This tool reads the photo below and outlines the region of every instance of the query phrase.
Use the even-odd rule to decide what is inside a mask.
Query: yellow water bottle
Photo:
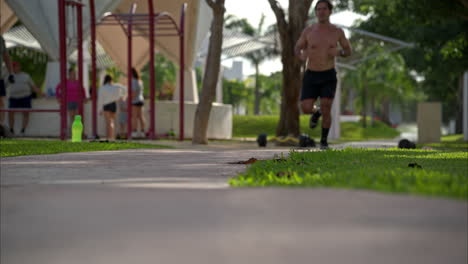
[[[81,119],[81,115],[75,115],[74,120],[72,126],[72,142],[81,142],[82,140],[83,127]]]

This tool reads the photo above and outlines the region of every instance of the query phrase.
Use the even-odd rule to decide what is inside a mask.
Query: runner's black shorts
[[[336,90],[337,82],[336,71],[333,67],[332,69],[324,71],[314,71],[308,70],[304,73],[303,84],[301,92],[301,101],[308,99],[317,99],[318,97],[325,98],[334,98]]]

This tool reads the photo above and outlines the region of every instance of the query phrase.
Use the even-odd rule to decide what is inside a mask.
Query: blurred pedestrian
[[[34,90],[38,96],[42,96],[42,93],[38,87],[34,83],[29,75],[21,70],[21,66],[19,62],[12,62],[15,82],[9,84],[8,88],[9,102],[9,109],[15,109],[19,108],[27,110],[32,108],[32,91]],[[23,118],[22,126],[21,131],[21,135],[24,135],[26,129],[29,122],[29,112],[22,112]],[[14,135],[15,112],[8,112],[10,132]]]
[[[100,87],[98,93],[98,102],[100,114],[104,114],[105,119],[106,123],[106,135],[108,140],[115,140],[115,120],[117,109],[117,102],[121,101],[126,99],[125,87],[118,85],[114,84],[111,75],[105,75],[103,86]]]
[[[67,89],[66,96],[67,105],[66,105],[68,117],[67,131],[70,131],[70,124],[73,122],[75,115],[78,115],[79,108],[80,104],[84,103],[86,99],[86,92],[84,87],[77,78],[76,72],[74,68],[70,68],[68,71],[68,78],[66,81],[66,85]],[[63,86],[61,83],[56,86],[56,97],[60,105],[62,98],[62,92]]]
[[[138,73],[135,68],[132,68],[132,90],[131,88],[132,94],[132,127],[133,131],[132,133],[132,137],[136,137],[145,138],[145,125],[144,108],[143,85]],[[139,124],[139,129],[137,128]]]

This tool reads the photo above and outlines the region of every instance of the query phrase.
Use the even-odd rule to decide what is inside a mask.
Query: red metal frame
[[[82,87],[83,85],[83,70],[82,66],[83,60],[82,39],[83,41],[82,24],[82,9],[83,5],[81,1],[71,0],[58,0],[59,29],[60,66],[60,82],[61,96],[60,111],[61,119],[60,136],[61,140],[65,140],[66,136],[67,122],[67,65],[66,38],[66,12],[65,10],[66,6],[72,6],[72,8],[76,8],[77,16],[77,38],[78,60],[78,79]],[[79,114],[83,116],[83,88],[78,91],[80,96],[79,109]]]
[[[89,0],[90,14],[91,24],[90,22],[91,30],[91,57],[93,58],[91,61],[91,77],[92,81],[91,86],[92,110],[92,132],[93,138],[97,138],[97,91],[96,60],[96,26],[95,9],[94,0]]]
[[[78,78],[79,82],[83,88],[83,51],[82,47],[83,41],[82,17],[82,8],[79,6],[76,11],[77,11],[77,34],[78,56]],[[79,89],[79,98],[80,98],[78,111],[82,118],[82,122],[84,123],[83,107],[83,103],[84,93],[83,89]]]
[[[133,78],[132,73],[132,22],[132,16],[130,16],[128,20],[127,30],[127,37],[128,43],[127,48],[127,76],[128,88],[127,111],[128,112],[127,119],[127,138],[130,139],[132,138],[132,116],[133,111],[132,106],[132,82]],[[136,11],[136,4],[134,3],[131,8],[130,13],[130,14],[134,14]]]
[[[180,106],[179,119],[179,140],[182,141],[184,140],[184,76],[185,60],[184,55],[185,57],[184,50],[184,36],[185,20],[184,16],[186,7],[186,4],[184,4],[181,11],[180,24],[180,38],[179,36],[180,44],[180,79],[180,98],[179,102]]]
[[[136,5],[134,3],[129,14],[111,14],[102,18],[98,25],[120,25],[127,36],[128,45],[127,46],[127,57],[128,63],[127,68],[128,90],[129,99],[128,104],[127,138],[131,139],[132,126],[131,121],[132,116],[131,97],[132,75],[131,71],[132,67],[132,36],[148,36],[150,40],[150,121],[150,128],[147,135],[152,139],[156,138],[155,125],[155,87],[154,64],[154,37],[165,37],[178,36],[180,48],[180,77],[179,124],[179,140],[184,140],[184,70],[185,66],[184,49],[184,32],[185,14],[187,5],[185,2],[182,6],[181,12],[180,27],[178,27],[173,18],[166,12],[154,13],[152,0],[148,0],[149,14],[136,14],[135,9]],[[92,36],[95,31],[96,22],[94,11],[94,0],[89,0],[91,9],[91,31],[92,33],[91,42],[92,49],[95,49],[95,37]],[[92,70],[94,75],[96,70],[95,66],[96,54],[92,50],[91,57],[93,65]],[[133,33],[133,25],[137,28],[139,33]],[[93,104],[93,121],[95,120],[95,107]],[[149,33],[143,35],[144,30]],[[93,96],[93,103],[95,100],[95,96]],[[163,34],[156,34],[161,31]],[[95,78],[92,83],[95,85]],[[172,31],[175,33],[166,33]],[[93,132],[95,124],[93,123]]]
[[[149,46],[150,56],[150,104],[150,118],[150,127],[148,135],[149,139],[155,139],[155,105],[155,87],[154,64],[154,34],[150,34],[150,42]],[[150,32],[154,32],[154,13],[153,0],[148,0],[149,16],[149,22]]]
[[[60,113],[61,110],[59,109],[36,109],[32,110],[28,109],[2,109],[0,112],[56,112]]]
[[[163,37],[178,36],[180,48],[180,81],[179,120],[180,124],[179,129],[179,140],[184,140],[184,70],[185,66],[184,47],[184,31],[185,15],[187,4],[182,5],[180,21],[180,27],[178,27],[173,18],[166,12],[154,13],[152,0],[148,0],[149,14],[135,14],[136,4],[132,5],[131,13],[127,14],[112,14],[103,18],[100,25],[121,25],[128,38],[128,94],[131,95],[132,77],[132,36],[149,36],[145,34],[132,34],[132,27],[137,25],[140,32],[148,27],[150,43],[150,128],[148,135],[151,139],[156,138],[155,125],[155,87],[154,64],[154,37]],[[82,12],[83,2],[76,0],[58,0],[59,42],[60,71],[61,95],[61,103],[59,109],[38,109],[34,110],[18,109],[1,109],[0,112],[59,112],[61,120],[60,124],[60,136],[61,140],[65,140],[66,136],[67,122],[67,68],[66,33],[66,6],[71,6],[76,9],[77,15],[77,38],[78,60],[78,80],[83,86],[83,50],[82,43],[83,39],[82,20]],[[95,7],[94,0],[89,0],[90,15],[91,23],[91,75],[92,81],[91,86],[92,108],[92,134],[95,139],[97,136],[97,102],[96,51],[96,26]],[[132,107],[130,97],[128,103],[128,126],[127,136],[130,140],[132,127],[131,122]],[[84,118],[83,111],[83,89],[80,89],[80,93],[79,114]],[[156,34],[160,31],[175,31],[175,33],[170,33]],[[125,21],[127,25],[127,31],[125,27]],[[164,27],[157,27],[162,24]]]
[[[67,88],[66,77],[66,63],[67,59],[66,52],[66,37],[65,4],[65,0],[58,0],[59,24],[59,37],[60,67],[60,81],[62,90],[61,95],[62,96],[61,101],[60,107],[61,119],[61,123],[60,136],[61,140],[65,140],[66,135],[65,132],[67,124],[66,101]]]

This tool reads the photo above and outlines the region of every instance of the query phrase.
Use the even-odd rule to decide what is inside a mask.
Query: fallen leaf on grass
[[[284,158],[277,158],[272,160],[275,162],[284,162],[288,161]]]
[[[281,171],[277,173],[276,176],[279,177],[287,177],[288,179],[292,177],[291,176],[290,173]]]
[[[257,160],[257,159],[252,157],[252,158],[249,159],[245,161],[231,162],[227,163],[230,164],[251,164],[256,162]]]
[[[415,162],[414,163],[410,163],[409,162],[408,167],[413,168],[421,168],[423,167]]]

